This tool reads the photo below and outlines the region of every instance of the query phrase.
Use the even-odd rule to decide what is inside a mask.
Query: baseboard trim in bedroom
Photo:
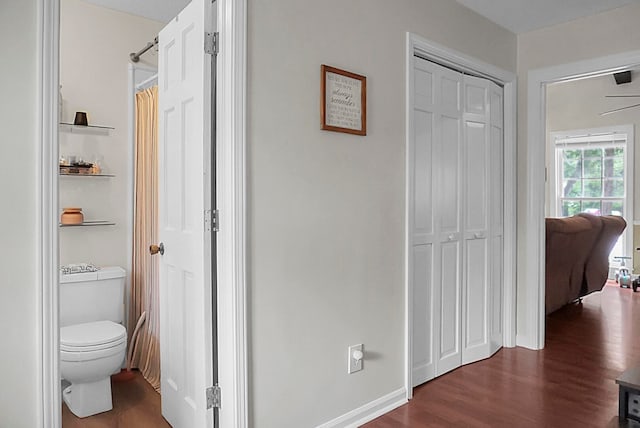
[[[366,404],[345,414],[325,423],[321,424],[316,428],[352,428],[360,426],[408,402],[405,388],[401,388]]]

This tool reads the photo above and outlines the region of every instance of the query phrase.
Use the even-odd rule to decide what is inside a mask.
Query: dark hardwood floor
[[[134,371],[135,375],[130,381],[116,381],[112,376],[112,390],[113,410],[89,417],[81,419],[72,414],[63,402],[62,408],[62,428],[171,428],[161,415],[160,395],[146,381],[139,372]]]
[[[547,317],[546,346],[543,351],[533,351],[521,348],[502,349],[492,358],[462,367],[414,389],[414,398],[407,404],[365,425],[368,428],[430,427],[595,427],[640,426],[636,422],[618,421],[618,390],[615,380],[626,369],[640,364],[640,292],[634,293],[629,289],[620,289],[616,284],[603,287],[603,291],[586,297],[581,304],[573,304],[565,307]]]

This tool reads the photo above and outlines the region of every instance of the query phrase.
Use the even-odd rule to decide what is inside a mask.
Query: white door
[[[412,382],[415,386],[460,366],[489,356],[502,346],[502,219],[503,215],[502,118],[502,89],[488,80],[469,76],[419,58],[414,58],[413,80],[412,143],[409,148],[410,169],[409,214],[409,274],[412,305]]]
[[[206,408],[206,388],[212,386],[213,373],[211,272],[210,265],[211,249],[205,226],[205,210],[209,208],[210,199],[207,195],[211,190],[209,178],[211,133],[211,82],[210,57],[204,50],[205,31],[212,31],[209,27],[213,21],[210,1],[194,0],[160,32],[158,59],[159,115],[159,238],[165,247],[160,264],[160,334],[162,414],[174,428],[195,428],[213,426],[213,413]]]

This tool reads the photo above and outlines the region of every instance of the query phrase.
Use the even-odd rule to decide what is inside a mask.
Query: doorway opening
[[[199,426],[216,420],[218,408],[207,401],[207,390],[217,388],[213,340],[216,335],[214,298],[217,276],[213,269],[215,234],[204,219],[212,210],[212,180],[202,180],[215,175],[211,152],[215,150],[215,136],[212,132],[216,106],[210,90],[213,78],[214,53],[205,51],[204,38],[194,39],[193,34],[215,34],[215,6],[201,0],[191,1],[166,24],[76,0],[62,0],[60,15],[60,85],[65,89],[60,108],[60,167],[59,198],[62,209],[59,250],[62,273],[59,281],[60,369],[63,386],[63,425],[85,418],[123,417],[121,398],[111,392],[131,389],[135,384],[129,382],[137,369],[155,390],[162,393],[160,416],[158,404],[140,412],[154,419],[146,422],[161,426],[163,417],[174,426]],[[136,83],[152,86],[135,92],[135,121],[130,121],[125,106],[129,104],[127,88],[129,52],[149,40],[160,40],[157,58],[151,50],[139,62],[151,67],[158,63],[163,85],[155,85],[151,75]],[[192,238],[177,241],[168,237],[168,230],[180,230]],[[175,255],[189,253],[189,265],[177,260]],[[109,376],[123,364],[127,367],[124,375]],[[164,240],[168,251],[149,251],[155,244],[162,248]],[[129,140],[129,129],[136,129],[135,143]],[[108,47],[96,48],[105,38],[111,41]],[[111,388],[114,382],[126,382],[121,388]],[[125,394],[135,402],[146,402],[129,394]],[[128,199],[132,188],[136,198]],[[130,309],[125,315],[122,304]]]
[[[636,68],[640,65],[640,51],[635,51],[529,71],[528,78],[527,103],[527,142],[527,173],[522,188],[527,190],[526,207],[524,215],[524,241],[522,258],[522,282],[519,287],[523,294],[526,303],[523,307],[524,328],[518,334],[518,344],[531,349],[543,349],[545,342],[545,209],[546,204],[545,173],[545,166],[549,160],[546,151],[546,144],[537,142],[544,142],[547,138],[547,113],[546,96],[549,85],[561,82],[567,82],[606,75]]]
[[[232,255],[221,260],[218,278],[224,286],[217,296],[223,309],[216,318],[221,330],[219,338],[225,345],[220,357],[224,368],[220,383],[225,399],[225,409],[220,412],[220,424],[232,426],[247,426],[245,351],[246,347],[244,287],[244,190],[241,178],[244,174],[244,100],[245,82],[244,49],[246,2],[232,2],[225,0],[218,0],[215,4],[224,14],[218,31],[224,34],[226,54],[220,56],[219,77],[225,84],[224,105],[229,107],[227,111],[218,113],[218,132],[221,136],[221,155],[216,160],[220,174],[217,178],[225,190],[219,198],[220,208],[228,218],[228,228],[220,230],[216,242]],[[42,66],[43,145],[41,156],[43,175],[40,203],[43,217],[43,240],[42,261],[43,283],[47,285],[42,293],[42,389],[41,412],[44,427],[60,427],[61,394],[58,375],[60,352],[59,337],[58,274],[59,258],[58,239],[60,216],[56,195],[59,175],[59,162],[57,140],[60,119],[58,115],[59,87],[58,73],[59,57],[59,1],[49,2],[43,0],[39,7],[42,14],[40,37],[44,42],[42,46]],[[133,47],[129,45],[120,54],[126,57]],[[205,391],[196,399],[206,401]],[[121,109],[126,111],[126,102]],[[202,43],[202,38],[194,39]]]

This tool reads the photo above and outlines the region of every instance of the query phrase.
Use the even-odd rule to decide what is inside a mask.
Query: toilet
[[[62,396],[70,411],[75,415],[82,418],[104,412],[112,409],[111,383],[110,376],[120,371],[125,358],[127,337],[125,327],[121,324],[124,320],[124,294],[125,270],[119,267],[106,267],[94,272],[88,272],[60,275],[60,369],[62,379],[71,384],[63,389]]]

